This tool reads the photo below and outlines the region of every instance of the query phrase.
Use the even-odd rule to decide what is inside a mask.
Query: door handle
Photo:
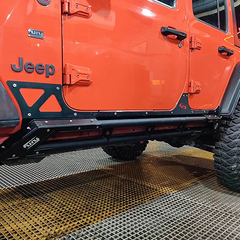
[[[172,28],[164,27],[162,27],[161,30],[162,35],[167,36],[172,35],[176,36],[176,39],[180,41],[184,40],[187,36],[187,34],[185,33]]]
[[[228,56],[232,56],[234,53],[235,52],[227,48],[223,47],[219,47],[218,50],[218,52],[222,55]]]

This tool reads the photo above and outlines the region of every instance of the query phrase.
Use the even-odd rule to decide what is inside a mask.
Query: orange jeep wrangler
[[[2,163],[31,156],[42,156],[48,153],[103,146],[104,151],[114,158],[122,160],[133,160],[144,151],[149,140],[164,141],[175,147],[186,145],[196,146],[215,153],[215,169],[220,182],[225,186],[236,191],[240,191],[240,37],[240,0],[23,0],[0,1],[0,103],[0,159]]]

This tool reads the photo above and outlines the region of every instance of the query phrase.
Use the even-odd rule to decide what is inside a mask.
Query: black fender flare
[[[219,111],[219,115],[225,117],[229,117],[233,114],[236,107],[240,98],[240,63],[238,63],[235,67],[232,74],[227,87],[221,103],[220,106]]]
[[[18,126],[20,122],[20,118],[19,113],[17,109],[7,91],[1,81],[0,82],[0,128],[13,127],[14,127]]]

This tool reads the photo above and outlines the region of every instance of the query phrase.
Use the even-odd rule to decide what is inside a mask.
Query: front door
[[[187,62],[189,50],[188,40],[183,35],[187,33],[188,25],[185,15],[185,1],[165,0],[78,0],[63,1],[63,52],[64,84],[64,98],[68,105],[73,109],[85,111],[100,111],[169,110],[173,109],[187,87]]]
[[[231,20],[230,12],[227,5],[231,1],[223,0],[190,0],[188,8],[190,29],[190,40],[192,41],[190,45],[190,84],[192,84],[192,92],[189,97],[189,103],[191,108],[196,110],[203,109],[215,109],[219,106],[233,69],[234,63],[234,56],[232,50],[234,50],[232,34],[232,24],[228,24],[228,19]],[[194,85],[199,87],[194,90]]]

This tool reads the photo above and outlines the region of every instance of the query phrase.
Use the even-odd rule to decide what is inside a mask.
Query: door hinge
[[[189,93],[193,94],[197,94],[200,93],[201,89],[201,85],[200,82],[199,82],[192,80],[189,82]]]
[[[92,16],[92,6],[85,0],[62,0],[62,13],[65,14],[73,14],[75,13],[88,18]]]
[[[91,85],[93,81],[91,78],[91,71],[89,68],[85,67],[72,65],[68,63],[65,65],[63,80],[63,84],[66,85],[72,85],[77,84],[83,86],[87,86]]]
[[[202,41],[201,43],[200,39],[197,38],[193,35],[191,35],[190,40],[190,49],[192,50],[196,49],[197,50],[201,50],[202,46]]]

